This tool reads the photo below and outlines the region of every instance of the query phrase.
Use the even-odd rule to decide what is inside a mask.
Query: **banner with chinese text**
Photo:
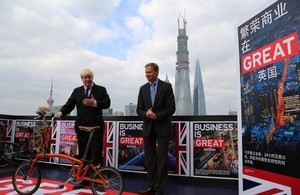
[[[239,136],[240,144],[240,176],[239,189],[241,194],[300,194],[300,100],[299,96],[300,68],[299,42],[300,24],[300,0],[281,1],[270,2],[268,7],[263,8],[261,12],[253,14],[254,16],[239,25],[237,30],[238,34],[240,81],[240,95],[239,126],[241,130]]]

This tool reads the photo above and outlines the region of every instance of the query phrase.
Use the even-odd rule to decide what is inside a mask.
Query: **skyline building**
[[[54,99],[52,98],[53,92],[53,77],[51,83],[50,96],[47,100],[47,102],[50,114],[52,111],[52,107],[54,103]]]
[[[170,83],[168,76],[167,74],[166,77],[164,81]]]
[[[130,103],[127,105],[125,105],[125,116],[137,116],[136,110],[137,106],[136,104]]]
[[[103,116],[109,116],[113,115],[113,109],[111,108],[107,108],[109,109],[104,109],[102,110],[103,114]]]
[[[187,40],[188,42],[188,37],[186,34],[186,24],[187,22],[183,16],[182,18],[183,28],[180,27],[180,16],[178,19],[178,30],[177,43],[178,49],[176,53],[177,57],[176,67],[175,80],[175,93],[176,111],[175,115],[193,115],[192,108],[191,91],[190,87],[189,66],[189,54]]]
[[[177,52],[176,51],[177,60],[176,64],[175,81],[175,96],[176,110],[175,115],[196,115],[206,115],[206,105],[204,89],[201,71],[200,66],[199,59],[196,60],[196,65],[195,72],[193,89],[191,94],[190,80],[189,71],[189,65],[188,37],[186,33],[186,28],[187,20],[183,17],[179,17],[177,21],[178,21]],[[103,111],[104,115],[109,116],[109,115],[132,116],[136,116],[136,105],[130,103],[129,105],[125,105],[125,112],[121,111],[113,111],[113,109]],[[55,100],[52,98],[53,86],[53,77],[52,79],[51,88],[50,92],[50,96],[47,100],[49,107],[52,111],[57,111],[62,106],[52,106]],[[76,107],[71,114],[72,115],[76,115]],[[165,80],[165,81],[170,83],[167,74]]]
[[[206,115],[206,109],[205,96],[203,84],[201,71],[200,66],[199,59],[197,59],[196,62],[195,74],[193,92],[193,111],[194,115]]]

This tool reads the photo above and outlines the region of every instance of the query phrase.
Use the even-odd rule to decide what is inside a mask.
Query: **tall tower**
[[[52,110],[52,106],[54,102],[54,99],[52,98],[53,88],[53,77],[52,79],[50,92],[50,96],[47,100],[48,106],[51,114]]]
[[[168,75],[166,75],[165,82],[171,83],[170,82],[168,78]]]
[[[178,51],[176,52],[177,56],[176,70],[175,79],[175,91],[176,111],[175,115],[192,115],[192,108],[191,93],[190,88],[189,67],[189,54],[187,45],[188,37],[186,34],[186,24],[187,22],[184,17],[180,18],[180,16],[177,21],[178,21],[178,34],[179,32],[177,39]],[[184,28],[180,28],[180,19],[182,19],[183,27]]]
[[[205,98],[204,89],[203,85],[201,72],[200,68],[199,59],[197,59],[196,64],[195,75],[194,82],[193,97],[193,101],[194,115],[206,115],[206,109]]]

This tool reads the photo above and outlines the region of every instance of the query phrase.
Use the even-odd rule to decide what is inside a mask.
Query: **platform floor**
[[[168,184],[165,195],[196,195],[200,194],[205,195],[238,195],[238,181],[236,180],[205,179],[194,178],[173,176],[169,176]],[[68,174],[67,167],[62,167],[57,165],[53,165],[40,163],[40,167],[42,172],[42,182],[49,183],[59,183],[67,180]],[[145,174],[130,173],[122,172],[124,179],[125,188],[124,189],[124,194],[131,195],[135,195],[138,191],[146,188],[148,183]],[[0,194],[13,194],[12,192],[14,191],[12,187],[10,178],[14,171],[14,167],[12,166],[5,168],[0,168]],[[83,195],[89,194],[89,189],[83,189],[86,191],[72,191],[72,184],[68,184],[68,186],[64,191],[52,193],[51,194],[85,194]],[[43,194],[49,194],[39,191],[34,194],[42,195]]]

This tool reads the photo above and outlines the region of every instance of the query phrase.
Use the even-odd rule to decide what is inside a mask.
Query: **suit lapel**
[[[150,87],[150,83],[148,82],[147,86],[146,84],[145,93],[148,100],[148,102],[151,106],[152,105],[151,100]]]
[[[80,95],[81,93],[82,98],[85,98],[85,89],[83,85],[80,90]]]

